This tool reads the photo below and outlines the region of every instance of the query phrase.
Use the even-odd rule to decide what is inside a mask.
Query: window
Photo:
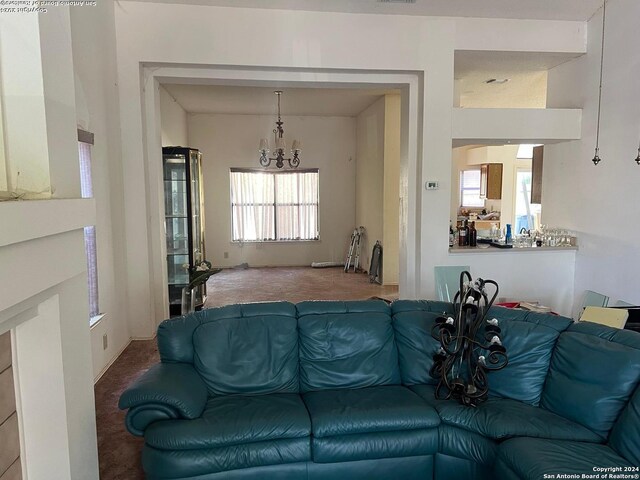
[[[96,323],[100,314],[99,308],[98,285],[96,231],[95,226],[86,226],[84,230],[85,249],[87,260],[90,324]],[[82,198],[89,198],[93,197],[93,192],[91,166],[91,148],[93,140],[93,135],[79,131],[79,140],[78,144],[80,164],[81,194]]]
[[[481,197],[481,169],[473,169],[471,170],[462,170],[460,173],[460,183],[461,205],[463,207],[484,207],[484,198]]]
[[[541,213],[541,204],[530,204],[532,181],[531,183],[532,175],[530,169],[518,168],[516,172],[516,187],[515,208],[515,220],[516,234],[523,228],[526,230],[533,230],[539,228],[539,221]]]
[[[243,169],[231,169],[230,176],[232,220],[232,240],[240,242],[287,241],[314,240],[319,239],[318,222],[319,196],[319,174],[317,169],[312,169],[278,172],[272,172]]]
[[[540,144],[520,144],[518,150],[516,157],[518,159],[531,159],[533,156],[533,148],[537,146],[540,146]]]

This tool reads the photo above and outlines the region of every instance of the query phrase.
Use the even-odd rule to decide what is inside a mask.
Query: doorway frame
[[[366,88],[396,89],[401,91],[401,125],[399,257],[399,293],[402,298],[415,298],[420,290],[420,207],[412,211],[411,206],[420,205],[421,167],[418,157],[422,144],[423,121],[422,117],[424,72],[416,71],[343,70],[332,69],[241,67],[218,66],[196,67],[190,65],[145,63],[141,65],[140,78],[142,91],[143,141],[147,201],[151,300],[155,327],[169,316],[167,288],[166,243],[164,231],[164,192],[162,180],[162,164],[156,160],[161,158],[162,148],[161,136],[160,85],[168,83],[194,85],[210,85],[284,88],[289,87],[322,88]]]

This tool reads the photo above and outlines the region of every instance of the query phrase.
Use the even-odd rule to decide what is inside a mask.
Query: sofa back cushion
[[[640,465],[640,387],[637,387],[634,394],[615,424],[609,438],[609,445],[618,453],[634,465]]]
[[[489,391],[491,395],[517,400],[531,405],[538,406],[541,398],[543,389],[550,365],[553,351],[561,332],[567,329],[572,323],[571,319],[550,314],[543,314],[501,307],[492,307],[487,316],[488,320],[494,318],[498,319],[503,343],[507,350],[508,360],[508,365],[501,370],[489,372],[488,376]]]
[[[614,423],[624,408],[640,380],[640,333],[624,330],[620,330],[589,322],[576,322],[561,334],[556,346],[541,400],[542,407],[585,426],[604,438],[607,437]]]
[[[393,325],[398,352],[399,364],[402,383],[406,385],[427,384],[437,384],[437,380],[430,376],[430,371],[433,365],[433,357],[439,346],[439,342],[431,336],[431,330],[437,317],[452,311],[453,305],[449,303],[439,302],[417,301],[403,300],[392,303]]]
[[[503,342],[507,349],[509,364],[502,370],[488,373],[488,378],[491,395],[513,399],[538,406],[548,371],[553,349],[560,333],[571,324],[571,320],[565,317],[530,312],[493,306],[487,318],[498,318],[501,327]],[[402,382],[407,385],[422,384],[434,384],[438,381],[430,376],[429,372],[433,364],[433,356],[440,344],[430,335],[436,317],[453,312],[452,304],[440,302],[414,301],[399,301],[392,304],[392,309]]]
[[[205,382],[210,394],[242,394],[293,393],[298,392],[298,339],[296,313],[294,305],[287,303],[233,305],[236,315],[232,316],[211,309],[193,333],[193,362],[194,366]]]
[[[357,302],[302,302],[297,305],[300,349],[300,389],[304,392],[328,389],[357,388],[400,383],[397,353],[390,314],[390,307],[381,301],[359,301]]]

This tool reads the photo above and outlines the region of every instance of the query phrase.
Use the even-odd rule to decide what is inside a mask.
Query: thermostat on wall
[[[439,182],[435,180],[430,180],[425,182],[425,186],[426,190],[435,190],[439,188]]]

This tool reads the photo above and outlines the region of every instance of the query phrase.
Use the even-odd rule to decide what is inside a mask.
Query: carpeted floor
[[[376,296],[391,300],[397,297],[398,286],[383,286],[369,283],[367,275],[361,274],[346,274],[339,268],[315,269],[304,267],[290,268],[252,268],[244,270],[224,270],[210,279],[207,285],[208,293],[206,309],[234,303],[284,300],[294,302],[309,300],[352,300],[365,299]],[[95,393],[100,471],[100,480],[136,480],[145,478],[140,466],[140,453],[143,441],[127,432],[124,425],[124,413],[117,408],[118,399],[124,389],[159,359],[155,340],[138,340],[131,343],[97,383],[95,387]]]

